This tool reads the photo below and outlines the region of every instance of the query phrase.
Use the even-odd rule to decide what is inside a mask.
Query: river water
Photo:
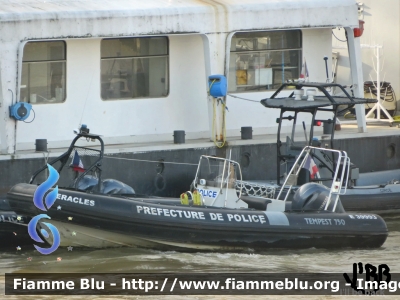
[[[52,254],[45,256],[35,251],[33,246],[26,246],[20,250],[9,250],[0,252],[0,266],[1,274],[17,272],[30,273],[30,272],[43,273],[49,272],[120,273],[174,272],[178,273],[199,272],[205,273],[218,272],[235,272],[246,273],[250,272],[281,273],[312,272],[319,273],[335,273],[352,272],[352,263],[357,262],[370,263],[374,265],[386,264],[391,268],[390,273],[400,273],[400,216],[385,217],[389,230],[389,236],[382,248],[369,250],[336,250],[332,251],[315,249],[295,250],[274,250],[259,252],[255,252],[251,249],[240,253],[230,253],[202,252],[186,253],[171,251],[157,251],[145,249],[131,248],[105,249],[101,250],[75,249],[70,250],[60,248]],[[232,299],[232,296],[180,296],[179,299]],[[133,296],[131,297],[123,296],[112,297],[108,296],[90,296],[84,298],[93,299],[140,299],[144,297]],[[24,299],[68,299],[73,296],[25,296]],[[252,296],[236,296],[237,299],[261,299],[264,297]],[[4,275],[0,280],[1,289],[4,295]],[[7,299],[22,299],[17,296],[3,296]],[[162,296],[167,299],[176,299],[178,296]],[[322,299],[326,296],[315,296],[314,299]],[[302,299],[308,299],[310,296],[298,296]],[[155,296],[148,296],[152,299],[159,299]],[[284,299],[277,296],[269,296],[273,298]],[[79,295],[74,298],[79,299]]]

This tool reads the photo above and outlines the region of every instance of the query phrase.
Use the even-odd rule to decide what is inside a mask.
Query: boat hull
[[[59,229],[61,236],[61,245],[66,246],[108,247],[115,246],[135,246],[166,249],[177,249],[181,248],[205,250],[250,248],[255,249],[284,248],[370,248],[379,247],[385,242],[388,233],[386,225],[381,217],[371,214],[358,214],[314,212],[287,212],[265,211],[250,209],[234,209],[198,206],[190,206],[180,205],[180,199],[144,198],[125,198],[106,195],[92,194],[76,191],[59,189],[58,199],[47,213],[51,217],[51,221]],[[33,204],[32,199],[36,186],[27,184],[18,184],[11,189],[8,195],[11,207],[18,212],[34,215],[42,213]]]
[[[400,186],[396,186],[390,185],[390,186],[370,188],[362,188],[348,189],[345,195],[340,196],[342,204],[346,211],[372,212],[371,211],[388,214],[399,213],[400,209]]]
[[[21,216],[13,211],[0,210],[0,249],[9,249],[20,247],[24,245],[31,244],[32,240],[28,233],[27,225],[30,219],[25,216]]]

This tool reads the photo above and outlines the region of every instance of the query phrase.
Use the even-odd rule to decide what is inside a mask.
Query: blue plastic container
[[[227,81],[225,76],[223,75],[212,75],[210,76],[209,77],[209,83],[208,81],[210,91],[210,95],[214,97],[222,97],[226,96],[227,92]]]

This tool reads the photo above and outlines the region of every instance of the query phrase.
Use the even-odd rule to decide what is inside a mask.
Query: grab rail
[[[347,190],[347,184],[349,176],[350,170],[350,160],[345,151],[330,149],[316,147],[310,146],[306,146],[301,152],[297,158],[294,164],[289,173],[286,177],[284,182],[280,189],[278,194],[275,200],[280,200],[283,191],[287,192],[286,193],[285,197],[282,201],[286,202],[290,193],[294,186],[297,186],[297,181],[299,174],[301,170],[304,166],[310,155],[312,160],[312,153],[316,150],[324,152],[329,152],[333,153],[337,155],[337,161],[336,166],[332,180],[332,184],[329,193],[328,198],[325,205],[324,210],[327,210],[332,201],[332,198],[334,198],[334,203],[332,211],[335,211],[337,204],[339,200],[339,195],[345,194]],[[342,191],[342,189],[344,183],[344,187]]]

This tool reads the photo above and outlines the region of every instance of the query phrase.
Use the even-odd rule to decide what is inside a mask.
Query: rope
[[[253,102],[255,102],[260,103],[260,101],[256,100],[255,100],[244,98],[230,94],[228,94],[228,96],[239,99],[248,101]]]
[[[210,85],[207,92],[208,92],[209,97],[210,96],[210,92],[211,88],[215,82],[216,80],[215,78]]]
[[[216,111],[216,104],[219,100],[217,98],[213,98],[213,118],[212,133],[214,137],[214,139],[213,141],[216,146],[216,147],[221,148],[225,145],[226,139],[226,135],[225,116],[225,111],[226,107],[225,103],[221,100],[222,106],[222,123],[223,139],[222,144],[218,144],[217,139],[217,137],[215,133],[215,129]]]
[[[380,99],[385,102],[394,104],[395,108],[394,107],[393,117],[397,110],[397,101],[396,97],[395,92],[390,83],[385,81],[381,81],[383,82],[380,82]],[[364,93],[369,93],[377,98],[377,81],[365,81],[364,84]],[[369,104],[364,105],[368,108],[372,108],[374,104],[371,105]]]
[[[160,161],[144,160],[140,159],[126,158],[112,157],[108,156],[104,156],[103,158],[112,159],[116,159],[132,161],[150,162],[153,163],[161,163]],[[199,166],[198,165],[198,164],[187,163],[171,162],[162,161],[162,163],[167,164],[187,165]]]
[[[346,40],[342,40],[337,37],[333,31],[332,29],[332,34],[338,41],[343,42],[347,42],[347,34],[345,31],[346,35]]]
[[[252,183],[244,181],[236,181],[236,188],[237,192],[241,191],[250,196],[254,196],[265,197],[269,198],[274,197],[275,193],[275,188],[270,186],[267,186],[255,183]]]
[[[84,104],[84,106],[82,112],[79,126],[82,125],[82,122],[86,106],[90,90],[92,86],[93,76],[94,78],[94,73],[93,71],[92,75],[88,89],[86,98]]]
[[[216,146],[216,147],[221,148],[225,145],[226,139],[226,134],[225,117],[225,113],[226,105],[223,100],[221,100],[223,112],[222,113],[222,123],[223,139],[222,144],[218,144],[217,139],[217,137],[215,133],[215,129],[216,111],[216,102],[219,101],[218,98],[214,98],[213,96],[213,117],[212,130],[212,134],[214,137],[213,141]],[[211,88],[215,82],[216,80],[214,79],[210,85],[208,91],[208,96],[211,96],[210,93]]]
[[[356,116],[349,111],[345,113],[344,116],[345,119],[354,119],[355,121],[356,117]]]

